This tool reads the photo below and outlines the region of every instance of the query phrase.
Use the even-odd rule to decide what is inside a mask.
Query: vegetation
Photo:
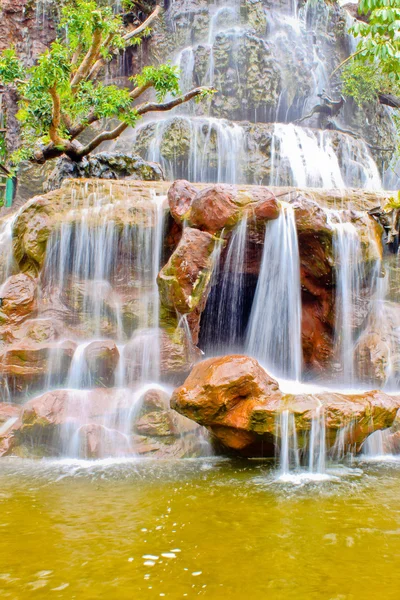
[[[107,63],[121,51],[131,45],[138,44],[150,31],[149,27],[159,15],[160,7],[156,7],[147,19],[138,27],[128,31],[120,15],[115,15],[110,7],[102,5],[101,0],[66,0],[61,11],[60,34],[47,51],[39,56],[35,66],[27,70],[19,59],[14,48],[6,49],[0,57],[0,82],[17,90],[19,98],[19,110],[17,117],[21,125],[21,145],[11,158],[11,162],[16,165],[22,160],[43,162],[64,154],[77,162],[94,150],[103,142],[115,139],[130,126],[134,126],[142,115],[155,111],[167,111],[194,98],[201,99],[213,92],[208,88],[198,87],[180,96],[178,68],[168,63],[157,66],[148,66],[131,78],[133,85],[132,89],[105,84],[101,75]],[[90,126],[103,119],[118,119],[119,123],[114,129],[101,131],[88,143],[84,145],[77,138]],[[154,89],[156,100],[137,103],[138,98],[150,88]],[[125,0],[124,7],[128,9],[136,2]],[[168,93],[172,99],[166,100]]]
[[[357,20],[349,31],[359,40],[356,52],[343,62],[339,68],[344,67],[342,75],[344,93],[354,98],[359,106],[378,99],[384,103],[398,108],[400,102],[397,98],[400,94],[400,0],[359,0],[359,14],[365,16],[365,21]]]

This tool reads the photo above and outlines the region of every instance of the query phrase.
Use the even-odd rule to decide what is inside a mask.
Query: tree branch
[[[93,112],[91,112],[84,121],[76,125],[71,128],[69,128],[69,132],[71,139],[76,139],[86,128],[99,120],[99,117]],[[147,83],[146,85],[135,88],[130,93],[130,97],[134,100],[141,96],[146,90],[152,87],[152,83]]]
[[[362,48],[352,54],[339,64],[332,72],[329,77],[330,80],[336,72],[342,68],[345,64],[365,50],[365,48]]]
[[[127,33],[123,38],[125,41],[129,41],[133,38],[141,34],[145,29],[149,27],[152,22],[157,18],[162,8],[158,5],[155,9],[143,23],[132,31]]]
[[[201,87],[192,90],[187,93],[168,102],[162,103],[151,102],[143,104],[136,109],[137,113],[141,115],[151,112],[159,112],[168,111],[179,105],[185,103],[209,90],[209,88]],[[114,130],[102,132],[98,135],[78,152],[78,156],[81,158],[89,154],[104,142],[116,139],[118,137],[130,126],[125,123],[120,123]]]
[[[142,24],[130,32],[123,36],[123,40],[127,42],[141,34],[157,17],[160,13],[161,8],[158,5],[153,12],[149,16]],[[92,67],[89,73],[88,78],[93,79],[97,76],[102,67],[106,65],[106,59],[102,58],[98,58]],[[114,36],[110,34],[101,46],[107,49],[110,45]]]
[[[102,43],[102,33],[100,29],[95,29],[92,43],[74,76],[71,83],[71,87],[73,91],[77,89],[78,85],[86,78],[100,50]]]
[[[52,122],[49,129],[49,134],[50,138],[55,145],[59,145],[63,142],[59,135],[58,130],[60,126],[61,118],[61,105],[60,98],[58,94],[56,88],[56,84],[49,89],[49,92],[52,98],[53,105],[52,118]]]

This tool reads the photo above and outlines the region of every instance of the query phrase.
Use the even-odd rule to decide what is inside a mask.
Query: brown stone
[[[111,340],[104,340],[100,341],[94,341],[87,346],[84,351],[84,359],[85,359],[93,380],[102,384],[108,386],[112,383],[115,371],[117,367],[120,357],[118,349],[115,343]]]
[[[65,341],[60,343],[54,342],[49,342],[37,344],[21,341],[8,346],[4,347],[0,353],[0,373],[5,377],[12,381],[12,386],[15,392],[23,392],[28,386],[39,387],[44,381],[49,372],[49,368],[51,365],[52,374],[58,378],[66,378],[76,347],[76,343],[71,341]]]
[[[124,456],[132,454],[132,450],[129,438],[118,430],[109,428],[97,423],[90,423],[81,427],[78,432],[79,456],[88,459],[97,459],[107,457],[113,457]]]
[[[35,279],[28,275],[23,273],[19,273],[8,278],[5,283],[1,286],[1,295],[2,303],[0,309],[0,322],[5,322],[9,321],[13,324],[19,323],[25,319],[31,313],[36,310],[36,297],[37,283]]]
[[[184,229],[180,243],[158,276],[158,285],[162,304],[169,309],[175,310],[182,314],[191,312],[203,301],[208,289],[213,267],[212,254],[215,244],[215,238],[206,232],[188,227]]]
[[[283,395],[275,381],[258,365],[257,361],[246,356],[234,355],[209,359],[197,364],[183,385],[173,392],[170,406],[187,417],[210,429],[220,442],[229,448],[250,455],[259,455],[272,447],[272,442],[276,433],[280,415],[285,409],[294,416],[300,448],[308,443],[313,421],[321,415],[325,422],[327,447],[333,447],[340,433],[344,446],[354,446],[359,449],[365,440],[374,430],[390,428],[400,406],[400,398],[390,396],[377,390],[356,395],[349,395],[327,392],[316,394]]]
[[[253,208],[256,219],[261,221],[265,221],[274,220],[278,218],[280,213],[280,206],[278,201],[272,191],[265,188],[260,187],[258,191],[251,192],[253,199],[257,201]]]
[[[188,217],[189,225],[214,234],[226,227],[233,227],[237,222],[241,215],[241,208],[235,201],[235,194],[233,189],[229,186],[215,185],[198,192],[192,201],[190,213]]]
[[[252,421],[255,415],[257,408],[262,407],[265,411],[263,416],[270,415],[269,427],[263,432],[273,436],[275,428],[275,420],[276,410],[282,397],[277,382],[268,376],[255,359],[245,356],[234,355],[202,361],[195,366],[190,375],[182,386],[173,392],[170,405],[181,414],[209,428],[219,438],[221,442],[227,444],[227,440],[234,440],[233,449],[242,449],[255,443],[257,439],[257,428]]]
[[[182,223],[190,208],[192,202],[198,191],[198,190],[191,185],[188,181],[182,180],[176,180],[168,190],[168,202],[171,214],[177,223]]]

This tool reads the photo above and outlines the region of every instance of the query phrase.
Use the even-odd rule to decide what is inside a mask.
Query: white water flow
[[[280,443],[279,452],[279,469],[280,477],[283,478],[287,477],[293,470],[297,471],[300,467],[300,460],[295,421],[293,413],[290,413],[289,410],[283,410],[280,414],[278,424],[278,434]]]
[[[7,278],[11,273],[14,264],[12,242],[12,228],[15,216],[7,218],[0,222],[0,286]]]
[[[245,159],[244,130],[240,125],[221,119],[202,117],[187,117],[181,116],[153,122],[152,126],[153,131],[146,155],[147,160],[161,164],[166,177],[171,180],[178,178],[185,178],[193,182],[238,183],[242,180],[241,171]],[[181,144],[187,144],[184,159],[174,152],[174,141],[179,139]],[[134,137],[140,137],[140,128]],[[167,143],[168,136],[172,136],[172,141]],[[148,128],[148,123],[142,129]]]
[[[331,131],[318,131],[289,124],[275,124],[273,134],[274,161],[271,176],[271,185],[278,185],[286,184],[301,187],[318,187],[329,188],[364,187],[368,189],[381,189],[381,182],[378,170],[365,143],[346,135],[338,135]]]
[[[325,473],[326,442],[325,421],[323,407],[318,406],[312,419],[312,420],[308,452],[309,452],[309,461],[308,466],[310,474],[314,474],[321,475]]]
[[[335,346],[337,359],[339,363],[342,384],[352,387],[356,382],[354,359],[354,352],[357,333],[357,307],[360,299],[361,285],[364,277],[363,266],[363,257],[360,238],[357,229],[353,223],[347,222],[333,222],[334,234],[333,240],[336,277],[335,324]]]
[[[204,323],[204,335],[206,339],[212,340],[211,346],[207,351],[214,353],[230,353],[241,350],[240,343],[243,334],[244,302],[245,296],[244,279],[248,226],[248,221],[245,216],[232,232],[228,245],[223,266],[220,265],[221,255],[221,245],[217,251],[218,263],[215,267],[215,276],[210,296],[207,302],[207,310],[212,317],[209,322]]]
[[[128,433],[132,428],[132,420],[140,407],[137,401],[151,387],[157,387],[161,374],[160,352],[159,303],[157,276],[160,270],[164,235],[165,196],[152,193],[146,201],[133,204],[128,190],[126,198],[110,202],[110,189],[101,189],[85,197],[84,208],[77,206],[78,198],[72,198],[72,209],[63,222],[53,233],[49,240],[41,283],[42,295],[42,315],[64,319],[63,337],[54,342],[49,352],[47,377],[45,389],[65,386],[68,390],[68,402],[65,408],[67,424],[63,429],[62,444],[64,453],[69,456],[85,456],[84,444],[92,444],[101,455],[118,455],[123,447],[125,452],[134,452]],[[64,345],[77,344],[66,377],[62,375],[65,362]],[[96,387],[108,387],[117,386],[101,396],[96,400]]]
[[[256,291],[249,322],[246,347],[247,353],[257,358],[270,373],[288,379],[300,380],[302,368],[301,327],[301,297],[299,249],[293,207],[289,204],[281,203],[281,213],[278,219],[267,224],[261,266]]]

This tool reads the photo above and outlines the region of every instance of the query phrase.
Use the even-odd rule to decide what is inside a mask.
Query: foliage
[[[167,93],[170,93],[174,96],[178,95],[180,91],[179,86],[179,68],[168,63],[167,63],[158,67],[150,66],[144,67],[141,73],[132,78],[136,86],[141,87],[151,86],[155,89],[158,102],[163,101]]]
[[[397,196],[396,198],[392,197],[388,198],[384,206],[384,211],[386,212],[390,212],[393,210],[399,210],[400,208],[400,191],[398,191]]]
[[[357,47],[358,59],[364,62],[377,63],[382,73],[387,74],[388,78],[394,83],[400,81],[400,0],[360,0],[359,5],[359,13],[368,16],[367,23],[359,20],[356,21],[350,31],[355,37],[360,36],[360,40]]]
[[[19,95],[19,110],[17,117],[21,125],[21,146],[12,158],[14,164],[27,159],[44,161],[64,152],[76,161],[94,149],[93,144],[83,147],[76,139],[89,125],[103,119],[118,119],[122,126],[134,126],[146,109],[145,105],[135,106],[134,102],[146,89],[153,88],[158,102],[163,102],[168,94],[176,98],[179,94],[179,70],[169,63],[158,66],[147,66],[138,74],[131,78],[135,86],[134,90],[105,84],[99,77],[106,64],[120,51],[141,41],[151,31],[146,23],[129,33],[125,29],[122,17],[114,14],[112,8],[97,0],[66,0],[62,6],[59,36],[39,58],[33,67],[26,69],[19,59],[14,48],[9,48],[0,55],[0,82],[6,85],[13,85]],[[206,93],[199,87],[195,94],[187,95],[187,99]],[[150,21],[159,14],[158,6],[149,17]],[[98,135],[98,145],[104,140]],[[108,133],[105,139],[114,139]],[[123,131],[116,129],[116,135]],[[179,102],[187,100],[183,97]]]
[[[379,93],[387,93],[398,94],[400,89],[400,0],[359,0],[359,13],[367,16],[367,22],[356,20],[349,32],[359,39],[356,52],[352,55],[352,59],[343,70],[342,77],[344,84],[344,93],[354,98],[359,105],[364,104],[377,99]]]

